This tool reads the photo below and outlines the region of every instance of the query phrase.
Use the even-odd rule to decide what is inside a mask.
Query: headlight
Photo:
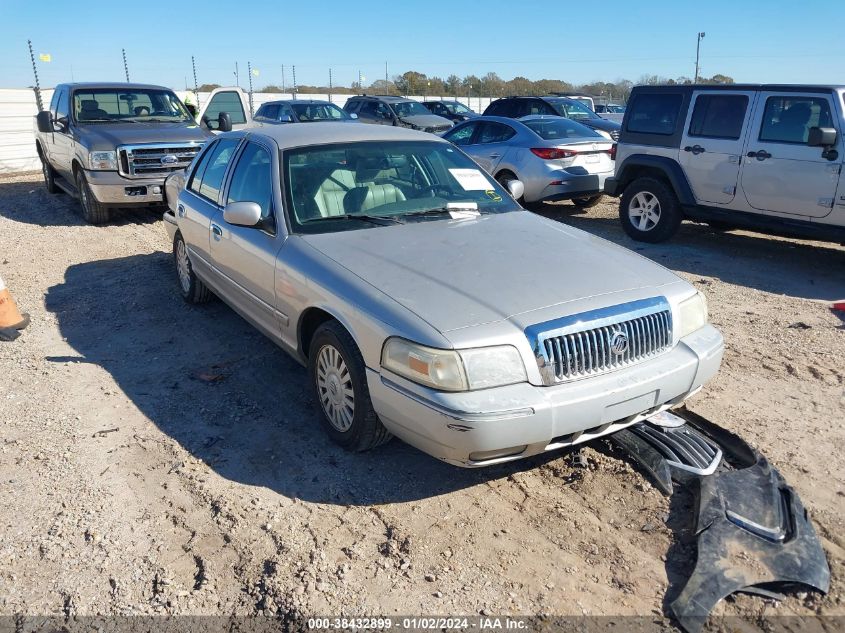
[[[522,360],[517,350],[510,345],[460,350],[441,350],[420,345],[398,338],[391,338],[385,344],[382,355],[382,366],[387,369],[412,381],[435,389],[447,391],[463,391],[501,386],[526,381],[527,377]]]
[[[115,151],[94,151],[89,153],[89,167],[93,170],[117,170],[117,160]]]
[[[682,338],[694,332],[704,326],[708,321],[708,310],[705,295],[698,291],[695,295],[683,301],[679,307],[680,322],[679,337]]]

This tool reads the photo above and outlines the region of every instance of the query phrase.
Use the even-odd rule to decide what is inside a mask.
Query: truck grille
[[[664,298],[657,297],[567,317],[526,328],[526,334],[532,344],[545,385],[550,385],[568,380],[602,374],[631,365],[655,356],[669,349],[672,343],[672,323],[670,306]]]
[[[453,126],[449,125],[440,125],[438,126],[433,126],[425,128],[426,133],[427,132],[436,134],[440,134],[449,130]]]
[[[174,145],[166,144],[151,144],[118,147],[119,173],[128,178],[149,178],[159,176],[165,176],[174,171],[186,168],[202,147],[201,142]]]

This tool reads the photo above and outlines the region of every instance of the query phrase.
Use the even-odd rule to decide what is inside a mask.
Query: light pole
[[[695,69],[695,74],[694,83],[698,84],[699,74],[699,64],[700,48],[700,44],[701,40],[705,37],[705,32],[698,32],[697,35],[696,60]]]

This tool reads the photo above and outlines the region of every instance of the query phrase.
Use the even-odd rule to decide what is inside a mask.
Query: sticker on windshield
[[[489,190],[489,189],[485,191],[485,193],[490,199],[496,202],[498,202],[502,201],[502,197],[494,190]]]
[[[448,170],[465,191],[483,191],[491,189],[491,183],[480,170],[475,169],[453,168]]]

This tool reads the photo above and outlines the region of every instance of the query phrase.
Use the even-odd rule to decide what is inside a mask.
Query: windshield
[[[576,138],[605,138],[590,128],[573,120],[564,118],[550,118],[548,119],[542,119],[524,120],[523,123],[538,135],[545,140],[552,140]]]
[[[403,101],[390,104],[397,116],[401,118],[416,115],[430,115],[431,113],[420,103],[413,101]]]
[[[454,114],[462,114],[473,113],[468,107],[463,104],[459,102],[449,102],[444,104],[448,111]]]
[[[583,119],[596,119],[600,118],[588,107],[577,101],[569,99],[548,99],[549,102],[561,116],[576,120]]]
[[[292,230],[303,233],[317,233],[366,228],[384,224],[417,221],[435,221],[452,217],[450,211],[471,210],[483,214],[516,211],[520,208],[505,191],[470,159],[450,144],[442,142],[418,141],[398,141],[394,142],[365,142],[324,145],[285,151],[283,162],[288,214]]]
[[[327,103],[323,104],[290,104],[300,122],[330,121],[345,120],[350,118],[348,114],[335,105]]]
[[[73,92],[73,116],[79,123],[94,122],[148,121],[186,122],[193,121],[184,106],[172,91],[145,89],[122,90],[116,89],[78,89]]]

